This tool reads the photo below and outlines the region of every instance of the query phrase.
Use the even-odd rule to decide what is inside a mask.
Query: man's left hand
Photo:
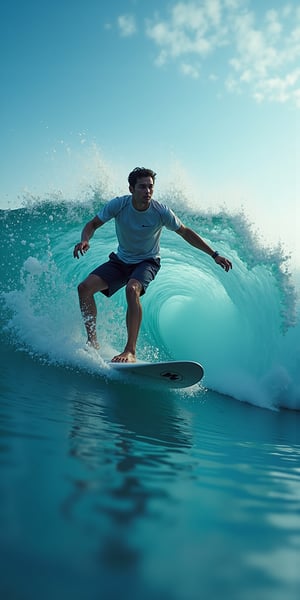
[[[226,258],[222,256],[219,255],[218,254],[214,260],[218,264],[227,272],[231,269],[232,269],[232,263]]]

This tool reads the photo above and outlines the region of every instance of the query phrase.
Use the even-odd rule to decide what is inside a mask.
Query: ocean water
[[[162,269],[142,300],[144,316],[138,344],[139,359],[193,359],[204,365],[205,376],[201,384],[182,391],[168,391],[126,381],[94,355],[84,351],[85,337],[77,300],[76,285],[116,247],[113,223],[105,225],[93,238],[90,251],[78,261],[71,255],[84,223],[95,214],[106,197],[98,191],[79,203],[61,198],[31,199],[22,208],[0,211],[1,247],[0,512],[0,598],[18,600],[84,599],[89,600],[126,598],[177,600],[215,599],[242,600],[293,600],[299,597],[300,509],[300,382],[299,309],[295,277],[281,248],[266,248],[257,240],[243,214],[204,213],[173,197],[164,197],[182,219],[234,263],[232,272],[226,274],[210,258],[187,245],[177,234],[162,232]],[[98,297],[98,334],[104,356],[122,350],[125,342],[125,299],[123,290],[110,299]]]

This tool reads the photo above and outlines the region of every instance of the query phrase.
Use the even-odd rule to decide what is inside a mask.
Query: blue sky
[[[202,207],[216,209],[225,204],[233,209],[243,208],[267,240],[283,240],[293,253],[297,248],[299,223],[300,69],[300,6],[296,0],[200,0],[188,1],[164,0],[86,0],[16,1],[1,7],[0,66],[1,87],[0,108],[1,138],[0,208],[12,207],[19,204],[24,194],[48,195],[56,189],[64,194],[78,195],[97,179],[97,169],[104,166],[113,174],[117,193],[127,190],[126,173],[136,165],[150,166],[159,173],[157,185],[162,189],[175,181]]]

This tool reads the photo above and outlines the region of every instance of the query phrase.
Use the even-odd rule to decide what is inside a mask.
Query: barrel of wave
[[[164,268],[164,273],[160,272],[154,285],[149,287],[147,294],[147,305],[145,312],[148,328],[152,329],[156,345],[166,351],[170,359],[187,360],[196,360],[205,366],[206,380],[210,381],[217,364],[222,365],[222,371],[226,368],[226,364],[232,364],[233,354],[238,351],[239,339],[238,314],[235,306],[229,297],[220,280],[210,271],[205,272],[191,265],[181,265],[180,270],[177,264],[168,263]]]

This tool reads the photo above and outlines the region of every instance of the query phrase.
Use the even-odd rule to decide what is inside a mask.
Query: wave
[[[299,328],[299,311],[294,279],[289,270],[289,261],[281,247],[269,248],[263,247],[243,213],[231,214],[225,209],[217,213],[204,212],[192,207],[173,193],[160,198],[173,208],[184,223],[194,229],[215,248],[233,261],[233,270],[227,274],[207,256],[185,243],[180,236],[164,230],[161,241],[162,268],[143,298],[143,319],[138,346],[139,357],[143,359],[189,359],[201,362],[205,369],[205,385],[213,390],[262,407],[300,409]],[[0,267],[2,284],[1,325],[3,341],[11,348],[28,353],[40,360],[69,367],[95,370],[105,368],[87,360],[84,352],[85,336],[78,306],[76,286],[91,270],[106,259],[110,251],[117,249],[113,223],[108,223],[95,234],[89,252],[77,262],[71,254],[83,226],[99,209],[105,198],[100,191],[87,195],[83,203],[63,199],[33,199],[20,209],[0,211],[2,254]],[[98,294],[98,331],[104,352],[108,353],[114,349],[121,350],[125,342],[125,298],[123,290],[109,300]]]

